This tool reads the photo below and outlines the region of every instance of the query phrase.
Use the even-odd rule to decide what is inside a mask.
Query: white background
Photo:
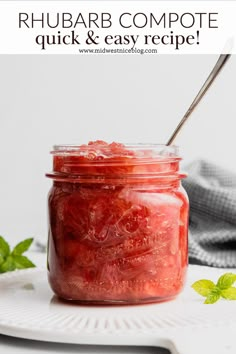
[[[45,240],[47,235],[47,224],[46,201],[51,182],[45,178],[44,173],[51,170],[51,158],[49,152],[53,144],[62,143],[82,143],[98,138],[110,141],[133,142],[148,142],[165,143],[203,83],[217,59],[216,55],[144,56],[140,55],[92,56],[49,56],[18,55],[10,56],[1,55],[0,60],[0,156],[1,160],[0,191],[0,233],[10,240],[20,240],[25,237],[33,236]],[[200,157],[211,160],[236,172],[235,142],[236,96],[236,56],[232,56],[228,63],[179,137],[177,142],[181,147],[185,163]]]

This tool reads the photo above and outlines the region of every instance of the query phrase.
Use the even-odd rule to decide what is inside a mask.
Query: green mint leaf
[[[226,273],[223,275],[218,279],[217,286],[219,289],[224,290],[230,288],[236,280],[236,274],[232,273]]]
[[[199,294],[204,297],[207,297],[215,287],[215,285],[212,281],[204,279],[197,281],[196,282],[192,284],[192,288]]]
[[[10,251],[10,247],[9,245],[1,235],[0,237],[0,252],[1,258],[2,256],[5,260],[7,257],[8,255],[9,257]]]
[[[229,300],[236,300],[236,289],[235,287],[231,287],[227,289],[221,291],[221,295],[224,299]]]
[[[12,253],[13,257],[15,255],[21,255],[28,250],[31,245],[33,241],[33,238],[28,238],[21,242],[16,245],[13,250]]]
[[[29,238],[17,244],[11,252],[9,244],[6,241],[1,235],[0,238],[0,273],[4,273],[9,271],[13,271],[16,269],[21,269],[35,267],[34,263],[32,262],[26,257],[22,255],[24,252],[28,250],[31,245],[33,241],[33,238]]]
[[[35,264],[26,257],[21,255],[14,255],[12,256],[14,264],[16,269],[22,269],[35,267]]]
[[[2,255],[0,253],[0,266],[4,261],[4,259]]]
[[[206,298],[205,302],[203,303],[206,304],[213,304],[219,300],[221,296],[221,290],[219,288],[215,287],[215,288],[211,290],[211,291]]]
[[[15,264],[12,257],[10,256],[8,256],[5,261],[1,264],[0,269],[0,273],[4,273],[6,272],[15,270],[16,268]]]

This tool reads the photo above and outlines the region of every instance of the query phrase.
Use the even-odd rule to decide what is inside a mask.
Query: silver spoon
[[[206,80],[195,98],[188,109],[180,122],[169,139],[166,145],[168,146],[173,144],[174,141],[183,126],[187,120],[201,100],[221,70],[231,55],[232,54],[221,54],[211,72]]]

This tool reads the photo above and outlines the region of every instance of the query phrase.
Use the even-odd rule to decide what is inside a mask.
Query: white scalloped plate
[[[212,351],[215,342],[220,354],[227,353],[236,353],[236,348],[231,339],[231,333],[236,333],[236,301],[220,301],[213,305],[203,305],[202,299],[191,289],[190,284],[200,278],[216,279],[226,271],[207,267],[190,266],[187,283],[184,291],[177,299],[164,303],[130,306],[85,306],[62,302],[54,296],[48,285],[46,271],[42,268],[23,270],[0,275],[0,333],[13,336],[44,341],[83,344],[123,345],[161,346],[170,349],[174,353],[199,353],[204,341],[204,348],[207,353],[207,344]],[[214,354],[219,353],[214,348]]]

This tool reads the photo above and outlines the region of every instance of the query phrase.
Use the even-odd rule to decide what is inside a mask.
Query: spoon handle
[[[203,97],[223,67],[231,55],[232,54],[221,54],[211,72],[206,80],[195,98],[186,112],[182,119],[169,139],[166,145],[168,146],[173,144],[174,141],[179,132],[189,117]]]

